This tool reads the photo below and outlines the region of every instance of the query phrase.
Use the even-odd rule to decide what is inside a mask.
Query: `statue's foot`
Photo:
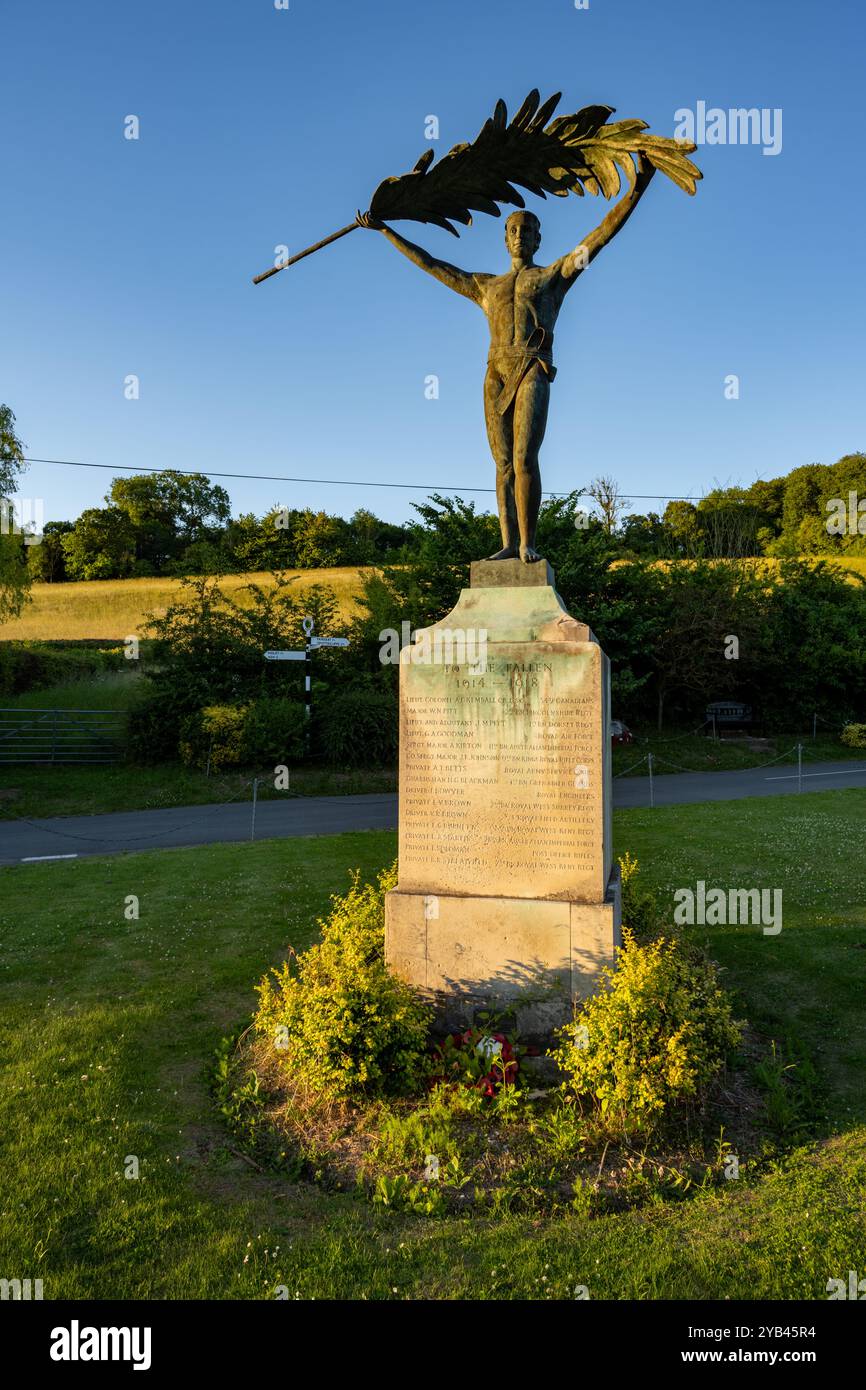
[[[528,545],[521,543],[520,550],[520,559],[525,563],[533,563],[538,561],[542,558],[538,552]]]
[[[492,561],[499,560],[518,558],[518,550],[516,546],[506,546],[494,554],[487,557],[487,559]]]

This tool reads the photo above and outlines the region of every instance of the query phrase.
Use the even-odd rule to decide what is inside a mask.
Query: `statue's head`
[[[506,246],[511,256],[529,260],[539,248],[541,241],[541,225],[537,216],[528,210],[519,210],[512,213],[507,217],[504,230]]]

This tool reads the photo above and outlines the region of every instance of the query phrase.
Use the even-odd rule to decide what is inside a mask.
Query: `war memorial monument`
[[[643,120],[609,121],[613,108],[597,105],[551,120],[560,95],[543,102],[533,90],[510,122],[501,100],[474,142],[457,146],[436,164],[429,149],[409,174],[385,180],[374,194],[368,211],[330,237],[257,277],[258,282],[359,227],[379,232],[411,262],[480,308],[489,320],[490,348],[484,385],[485,422],[494,464],[502,549],[475,562],[455,608],[403,650],[400,658],[399,881],[386,900],[386,953],[391,969],[431,997],[445,1027],[466,1026],[481,1007],[513,1008],[524,1034],[549,1034],[592,989],[602,967],[612,964],[620,930],[620,885],[612,852],[609,662],[587,625],[564,610],[550,566],[535,546],[541,496],[539,457],[554,377],[554,333],[566,296],[598,254],[626,223],[658,170],[691,195],[701,174],[687,157],[693,145],[647,134]],[[392,229],[391,220],[431,222],[457,234],[452,222],[470,225],[472,210],[500,216],[500,202],[516,207],[504,223],[509,266],[501,273],[471,273],[436,258]],[[627,191],[579,246],[547,265],[537,263],[542,227],[515,184],[534,194],[617,196],[625,183]]]

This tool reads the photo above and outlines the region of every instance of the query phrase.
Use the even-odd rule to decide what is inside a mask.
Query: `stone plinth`
[[[436,1005],[439,1024],[449,1031],[462,1031],[482,1008],[504,1009],[518,1001],[518,1022],[523,1036],[543,1037],[572,1015],[572,1005],[592,993],[602,966],[613,964],[614,946],[619,944],[620,890],[618,869],[612,875],[604,904],[520,898],[418,894],[396,890],[386,898],[386,955],[392,970],[424,991]]]
[[[386,898],[386,952],[391,968],[435,998],[447,1027],[466,1021],[473,1008],[536,997],[521,1008],[523,1031],[539,1032],[571,1015],[572,1002],[589,994],[603,965],[612,964],[620,925],[618,881],[612,874],[608,662],[587,626],[570,617],[554,588],[549,565],[483,561],[472,565],[471,584],[447,618],[416,636],[416,643],[401,653],[399,887]]]

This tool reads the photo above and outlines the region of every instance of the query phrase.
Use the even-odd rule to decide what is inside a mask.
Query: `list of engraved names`
[[[443,666],[405,684],[401,712],[400,883],[407,889],[535,898],[596,899],[600,888],[603,851],[601,715],[598,662],[564,654],[526,662],[496,657],[480,675],[465,666]]]

